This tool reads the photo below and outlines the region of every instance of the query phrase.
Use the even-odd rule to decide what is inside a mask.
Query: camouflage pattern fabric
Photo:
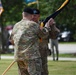
[[[39,37],[46,38],[47,37],[47,33],[49,32],[46,32],[46,28],[43,29],[45,30],[40,30],[39,27],[40,26],[36,23],[32,21],[26,20],[21,20],[20,22],[16,23],[13,29],[12,34],[12,38],[14,41],[14,51],[15,49],[14,54],[14,59],[17,61],[23,61],[25,64],[27,60],[29,65],[26,66],[30,69],[27,69],[27,70],[28,71],[21,75],[29,75],[26,73],[30,73],[30,75],[42,75],[40,74],[42,70],[41,71],[42,68],[41,63],[42,65],[41,59],[40,61],[41,57],[39,50],[39,39],[38,41]],[[34,67],[34,71],[32,73],[31,69],[32,71]],[[38,63],[39,67],[37,65]],[[23,66],[19,67],[21,68]],[[23,70],[25,69],[26,71],[25,67]],[[18,69],[20,70],[22,69]],[[38,59],[40,60],[37,60]],[[39,70],[36,70],[37,69]]]
[[[52,27],[51,25],[51,31],[49,31],[49,38],[53,39],[57,39],[57,37],[60,31],[56,26],[57,25],[53,25]]]
[[[50,44],[53,56],[53,60],[55,60],[55,49],[56,51],[56,60],[58,60],[59,51],[58,50],[58,39],[57,38],[60,31],[56,26],[57,25],[53,25],[52,27],[51,25],[51,32],[50,30],[49,35],[50,41],[49,41],[51,45]],[[55,47],[55,48],[54,49],[54,47]]]
[[[48,39],[49,33],[47,33],[47,37],[43,38],[42,37],[42,41],[39,41],[39,51],[41,56],[42,64],[42,71],[41,75],[48,75],[48,68],[47,61],[48,63],[47,58],[47,57],[49,53],[48,44]]]
[[[28,60],[29,61],[25,60],[23,63],[23,61],[19,61],[17,62],[18,64],[19,71],[19,75],[41,75],[41,70],[42,72],[41,68],[42,70],[41,65],[42,67],[41,60],[40,58],[36,58],[38,59]]]
[[[42,63],[42,71],[41,75],[48,75],[48,69],[47,62],[48,50],[48,39],[42,39],[42,42],[39,42],[39,49],[41,57]]]
[[[39,45],[38,38],[39,40],[38,36],[44,38],[48,37],[47,36],[47,33],[45,31],[41,31],[39,28],[39,25],[36,23],[32,21],[26,20],[22,20],[16,24],[14,28],[12,34],[14,35],[12,36],[14,41],[15,47],[15,54],[14,52],[15,56],[15,60],[19,59],[17,60],[21,59],[20,60],[28,59],[26,60],[31,59],[32,59],[41,57],[39,51]]]
[[[26,20],[22,20],[18,23],[17,23],[13,30],[13,34],[14,34],[13,38],[15,46],[15,59],[18,60],[16,59],[21,60],[28,59],[26,60],[37,58],[41,57],[40,56],[38,43],[38,39],[37,35],[38,29],[37,24],[32,22],[33,21]]]

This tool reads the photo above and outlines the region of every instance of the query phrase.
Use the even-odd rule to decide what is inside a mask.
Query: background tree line
[[[4,9],[4,11],[1,16],[0,19],[0,25],[2,25],[2,29],[3,28],[8,25],[13,25],[20,20],[21,20],[22,16],[22,12],[23,8],[29,6],[23,1],[25,0],[2,0],[2,4]],[[75,11],[76,7],[76,0],[70,0],[70,2],[62,11],[55,19],[56,22],[58,27],[60,27],[61,32],[63,29],[63,27],[66,27],[73,32],[73,36],[75,40],[76,38],[76,9]],[[48,16],[57,10],[65,0],[38,0],[39,2],[39,9],[41,13],[41,17],[40,20],[43,20]],[[38,5],[34,4],[28,7],[30,7],[38,8],[37,7],[37,6]]]

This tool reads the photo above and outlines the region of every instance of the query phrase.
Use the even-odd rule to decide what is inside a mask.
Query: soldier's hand
[[[48,22],[46,23],[46,27],[49,27],[55,24],[55,22],[53,18],[50,18]]]

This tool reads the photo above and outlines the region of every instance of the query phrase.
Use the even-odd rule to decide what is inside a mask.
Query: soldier
[[[14,56],[15,62],[16,60],[18,65],[19,71],[19,75],[41,75],[42,68],[42,64],[41,57],[39,50],[39,43],[38,39],[41,38],[42,38],[42,39],[47,37],[48,33],[48,30],[49,26],[47,26],[42,29],[40,29],[38,24],[37,23],[32,21],[33,17],[34,17],[33,12],[31,8],[25,8],[22,14],[23,18],[22,20],[15,24],[15,25],[12,32],[11,37],[11,42],[14,46],[14,51],[15,49]],[[50,18],[50,20],[49,23],[51,20]]]
[[[48,45],[48,36],[45,38],[41,40],[43,41],[39,41],[39,49],[42,61],[42,71],[41,75],[48,75],[48,70],[47,61],[47,57],[50,51],[49,52]],[[40,19],[40,11],[37,9],[33,9],[34,16],[33,21],[37,22],[40,26],[39,17]]]
[[[51,31],[49,33],[49,41],[53,55],[53,61],[58,60],[59,53],[58,46],[58,39],[57,38],[60,31],[56,26],[56,24],[54,20],[54,24],[55,25],[51,26]],[[56,60],[55,57],[55,50],[56,52]]]

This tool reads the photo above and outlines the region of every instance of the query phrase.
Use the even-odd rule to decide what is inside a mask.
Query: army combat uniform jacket
[[[32,21],[22,19],[20,22],[16,23],[16,24],[13,29],[12,34],[13,35],[12,38],[14,40],[15,48],[14,46],[15,51],[14,56],[15,56],[15,60],[28,60],[37,58],[41,57],[39,51],[39,45],[38,40],[40,37],[45,38],[46,38],[48,34],[47,35],[48,32],[46,28],[45,28],[42,30],[39,29],[39,25],[36,23]]]

